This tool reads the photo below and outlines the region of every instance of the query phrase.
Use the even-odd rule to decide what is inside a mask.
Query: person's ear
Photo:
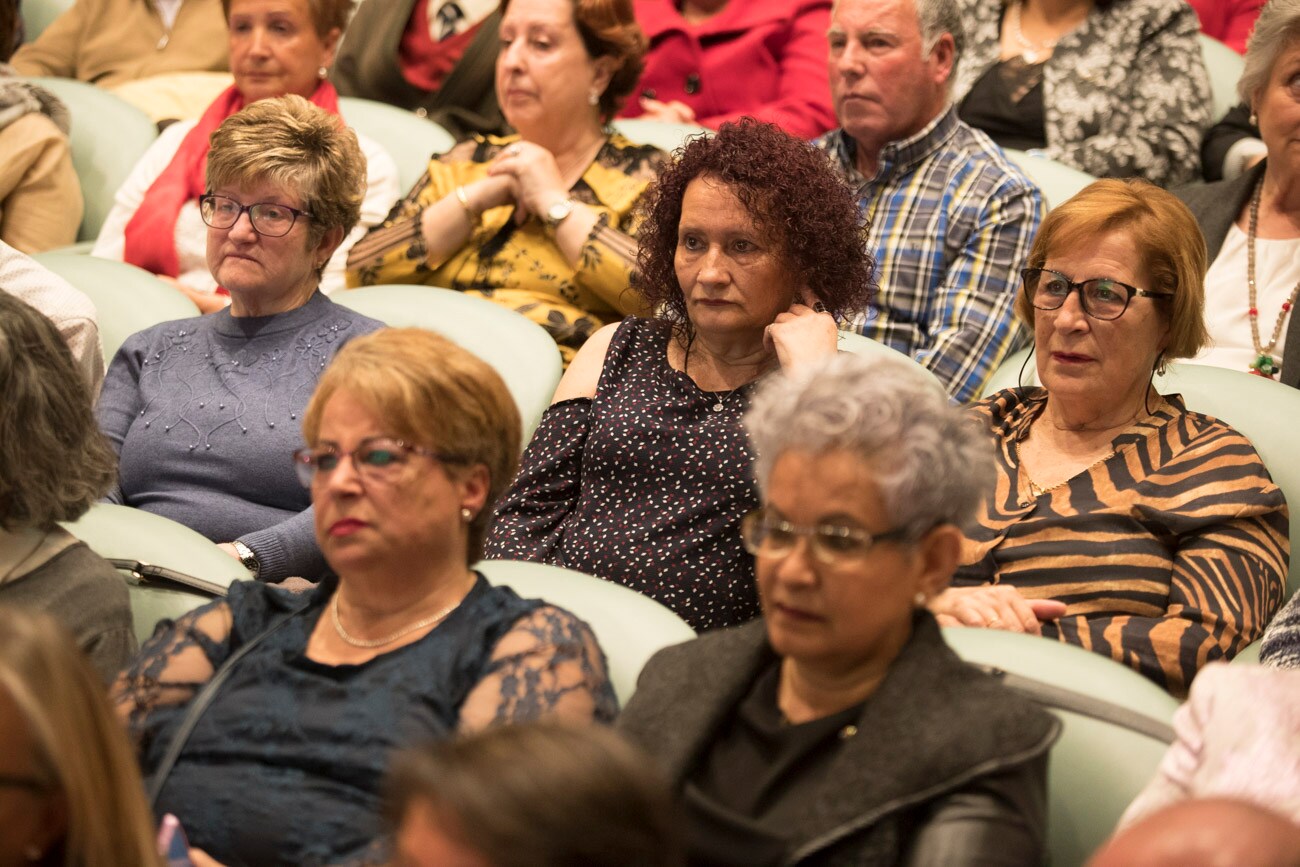
[[[486,507],[491,485],[490,473],[486,465],[479,463],[461,470],[456,480],[459,493],[460,507],[469,510],[473,515],[477,515]]]
[[[321,66],[327,68],[332,67],[342,32],[340,28],[334,27],[321,39],[323,50]]]
[[[619,61],[613,56],[607,55],[598,58],[594,61],[595,69],[592,87],[599,96],[603,96],[619,66]]]
[[[920,567],[916,579],[916,590],[929,598],[937,595],[947,588],[959,562],[964,537],[959,528],[952,524],[945,523],[931,529],[915,544]]]
[[[337,226],[327,230],[311,253],[316,270],[323,269],[344,239],[346,234],[342,227]]]
[[[936,84],[946,87],[954,70],[956,50],[954,37],[949,33],[945,32],[940,35],[933,46],[930,53],[930,60],[933,64],[933,79]]]

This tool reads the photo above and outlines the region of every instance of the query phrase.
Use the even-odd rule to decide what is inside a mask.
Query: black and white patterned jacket
[[[1118,0],[1095,7],[1081,26],[1061,39],[1045,66],[1043,83],[1047,149],[1044,155],[1098,177],[1142,176],[1163,187],[1198,178],[1201,135],[1211,122],[1209,83],[1197,41],[1198,23],[1195,13],[1183,0]],[[995,0],[959,0],[967,27],[965,46],[954,81],[952,98],[959,103],[983,73],[1000,59],[1000,27],[1005,6]]]

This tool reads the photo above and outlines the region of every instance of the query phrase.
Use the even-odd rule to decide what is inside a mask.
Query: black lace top
[[[1001,147],[1025,150],[1042,149],[1047,146],[1043,86],[1044,63],[1026,63],[1023,58],[1016,57],[993,64],[975,82],[959,106],[959,117],[968,124],[986,133]]]
[[[126,706],[147,779],[158,765],[194,694],[232,652],[281,615],[289,619],[237,664],[195,729],[160,795],[158,810],[177,814],[193,843],[227,866],[319,865],[379,861],[381,783],[391,752],[460,731],[553,715],[611,720],[616,710],[602,654],[588,627],[568,612],[490,585],[481,577],[460,606],[426,637],[359,665],[324,665],[305,656],[307,642],[337,583],[333,578],[303,597],[264,584],[237,582],[228,596],[159,629],[115,687],[115,701]]]
[[[666,357],[671,328],[665,321],[629,318],[620,325],[610,344],[594,398],[563,401],[549,408],[527,449],[519,475],[500,506],[488,540],[488,558],[544,561],[612,580],[650,596],[670,608],[697,630],[743,623],[759,614],[752,559],[742,548],[739,520],[759,503],[752,475],[752,457],[740,419],[748,406],[752,383],[730,392],[704,393],[688,375],[671,367]]]

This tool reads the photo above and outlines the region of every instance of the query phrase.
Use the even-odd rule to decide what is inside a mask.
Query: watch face
[[[555,225],[564,220],[571,212],[573,208],[573,204],[572,200],[567,199],[552,204],[547,210],[546,216],[548,221],[551,225]]]

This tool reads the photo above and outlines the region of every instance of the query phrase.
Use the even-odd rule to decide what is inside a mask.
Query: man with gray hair
[[[1023,335],[1012,314],[1021,269],[1043,213],[1042,194],[985,135],[960,121],[949,99],[949,90],[964,38],[954,0],[837,0],[829,33],[829,65],[833,102],[841,127],[816,141],[858,191],[859,204],[868,227],[868,246],[878,262],[878,311],[858,324],[862,333],[911,356],[934,373],[958,401],[974,401],[1000,361],[1020,344]]]

